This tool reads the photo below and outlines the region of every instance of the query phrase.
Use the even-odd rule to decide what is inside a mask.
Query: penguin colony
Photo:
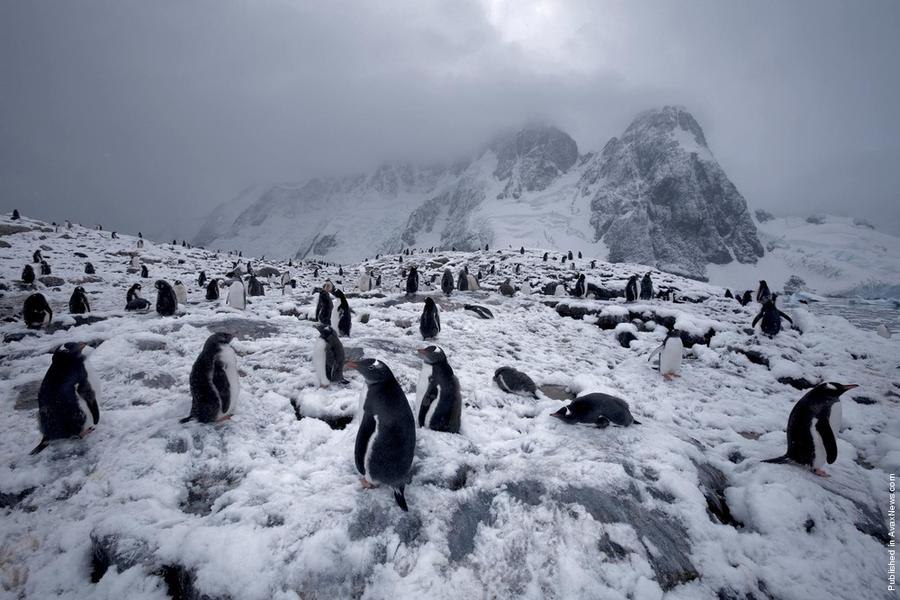
[[[320,387],[347,384],[344,368],[357,372],[365,380],[354,453],[355,465],[365,488],[381,484],[390,489],[399,508],[409,510],[405,489],[410,482],[417,427],[457,435],[464,427],[463,392],[445,351],[435,344],[417,350],[422,363],[413,408],[387,363],[371,358],[347,361],[340,337],[350,337],[353,314],[346,294],[327,279],[318,293],[313,318],[318,335],[312,346],[312,363]],[[40,441],[31,454],[38,454],[54,440],[88,435],[100,422],[100,395],[86,360],[84,343],[70,341],[55,348],[38,394]],[[841,425],[840,396],[857,385],[826,382],[813,386],[793,407],[787,421],[787,449],[784,455],[764,462],[805,465],[818,475],[827,476],[822,466],[837,461],[836,437]],[[217,423],[230,419],[238,406],[240,379],[232,333],[218,331],[207,338],[190,371],[191,412],[181,422]],[[625,427],[638,424],[624,399],[597,392],[581,395],[550,415],[566,423]],[[264,296],[264,283],[254,274],[251,263],[234,262],[229,281],[200,272],[196,283],[208,302],[220,299],[219,288],[227,289],[224,304],[233,309],[246,310],[249,296]],[[455,278],[450,268],[443,269],[437,290],[424,298],[419,328],[423,341],[438,338],[442,330],[436,296],[482,289],[478,279],[464,267]],[[771,293],[765,281],[760,282],[756,297],[762,308],[751,323],[769,337],[779,334],[782,320],[794,324],[790,317],[776,307],[777,294]],[[648,356],[648,361],[659,355],[659,372],[667,381],[679,375],[685,350],[681,332],[671,327],[661,345]],[[492,379],[503,392],[539,399],[538,385],[525,373],[507,365],[498,367]],[[188,288],[179,280],[157,280],[155,308],[160,316],[173,316],[188,300]],[[54,314],[44,295],[36,291],[25,298],[22,314],[27,328],[48,328]],[[626,302],[650,301],[674,290],[655,290],[650,273],[643,274],[638,291],[638,274],[630,277],[622,292]],[[553,295],[600,296],[601,289],[586,282],[585,274],[578,274],[571,292],[563,282],[548,286]],[[141,296],[143,286],[136,281],[126,292],[126,311],[148,311],[152,304]],[[68,304],[71,315],[92,311],[84,286],[75,286]],[[358,291],[368,293],[381,287],[381,276],[368,267],[358,278]],[[416,265],[409,266],[402,283],[406,297],[415,298],[421,287]],[[493,311],[483,305],[463,303],[462,310],[479,319],[495,319]],[[495,291],[509,298],[523,293],[507,276]],[[34,286],[35,278],[32,265],[25,265],[21,278],[23,285]],[[752,292],[740,294],[727,290],[723,297],[745,305]],[[135,255],[129,267],[148,278],[148,269]],[[40,250],[34,252],[33,262],[51,271]],[[287,272],[276,279],[283,291],[292,281]],[[560,262],[574,261],[572,251],[560,258]],[[882,325],[877,334],[888,337],[891,333]]]

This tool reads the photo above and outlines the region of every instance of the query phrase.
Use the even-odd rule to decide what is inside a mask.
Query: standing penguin
[[[417,269],[415,266],[410,267],[410,268],[406,283],[406,295],[415,295],[418,291],[419,283],[419,279]]]
[[[814,387],[797,402],[790,413],[787,425],[787,452],[783,456],[763,461],[769,463],[783,463],[791,461],[811,468],[816,475],[828,477],[827,473],[821,469],[825,463],[831,464],[835,462],[838,452],[836,436],[841,427],[842,415],[840,397],[843,393],[858,386],[854,384],[842,384],[831,382],[823,382]]]
[[[132,311],[135,310],[144,310],[149,308],[150,303],[139,295],[142,288],[141,283],[134,283],[129,289],[126,294],[126,310]]]
[[[366,269],[361,275],[358,282],[358,289],[363,292],[371,291],[373,285],[372,275],[370,270]]]
[[[653,285],[651,277],[649,272],[646,272],[641,281],[640,290],[640,300],[649,300],[653,298]]]
[[[23,315],[26,326],[31,329],[38,329],[47,325],[51,322],[53,316],[53,312],[43,294],[39,293],[35,293],[28,296],[24,302],[23,309]]]
[[[457,285],[457,289],[460,291],[468,291],[468,275],[463,269],[458,276]]]
[[[138,239],[136,243],[136,247],[139,249],[145,248],[144,247],[144,240],[142,239]]]
[[[777,335],[782,328],[781,319],[785,319],[793,325],[793,321],[789,316],[778,309],[776,305],[777,294],[771,294],[763,304],[759,312],[752,322],[752,327],[756,326],[757,322],[762,321],[760,328],[763,333],[771,337]]]
[[[35,277],[35,272],[30,264],[26,264],[23,269],[21,279],[25,284],[33,284]]]
[[[236,309],[243,310],[246,308],[246,289],[242,280],[240,279],[234,279],[230,285],[226,297],[226,304],[231,307]]]
[[[333,308],[333,304],[329,292],[323,289],[319,294],[315,315],[315,320],[319,323],[325,325],[330,325]]]
[[[472,275],[467,273],[466,278],[467,276],[467,290],[471,291],[475,291],[481,288],[477,278]]]
[[[499,291],[502,295],[510,297],[514,296],[515,292],[515,288],[511,284],[511,279],[507,277],[503,283],[499,287]]]
[[[14,209],[11,216],[11,220],[15,221],[20,219],[20,214],[18,210],[19,209]]]
[[[207,278],[205,271],[206,270],[201,270],[199,275],[198,278],[198,286],[202,288],[205,286]]]
[[[179,422],[184,423],[194,419],[202,423],[210,423],[229,419],[233,413],[239,396],[240,386],[238,374],[236,353],[230,344],[233,339],[231,333],[217,332],[209,336],[193,366],[189,378],[192,401],[190,414]]]
[[[735,297],[730,289],[726,289],[724,297],[728,299],[732,299]]]
[[[629,279],[626,285],[625,292],[626,298],[626,302],[633,302],[637,299],[638,295],[637,282],[637,276],[633,274]]]
[[[572,294],[573,295],[580,298],[585,296],[586,293],[585,276],[584,274],[579,274],[574,287]]]
[[[281,275],[281,284],[282,292],[284,293],[285,288],[290,285],[291,279],[291,274],[289,270],[285,270]]]
[[[206,288],[206,300],[215,300],[219,299],[219,292],[218,279],[214,278],[209,281],[209,282]]]
[[[547,252],[546,251],[543,255],[543,262],[547,262],[549,257],[549,253]]]
[[[187,292],[186,288],[183,283],[179,279],[174,281],[173,289],[178,303],[183,305],[187,305]]]
[[[418,426],[436,431],[459,433],[461,416],[462,400],[459,382],[448,362],[446,355],[440,347],[430,346],[417,350],[423,361],[416,390],[416,406],[415,417]]]
[[[658,354],[660,356],[658,368],[664,379],[668,381],[674,377],[678,377],[683,357],[684,346],[678,330],[673,329],[667,332],[666,338],[663,343],[650,354],[648,361]]]
[[[571,250],[569,250],[567,254],[567,257],[569,261],[572,261],[573,259],[573,254]]]
[[[51,273],[51,269],[50,265],[45,261],[47,260],[42,260],[40,264],[40,271],[42,276],[50,275]]]
[[[441,328],[438,308],[431,297],[426,297],[422,314],[420,318],[420,332],[424,340],[437,337]]]
[[[392,488],[396,502],[402,510],[409,511],[405,496],[405,487],[411,480],[410,472],[415,450],[415,432],[416,424],[406,396],[390,369],[382,362],[372,359],[363,359],[357,362],[349,362],[347,366],[359,372],[365,380],[367,387],[363,403],[362,417],[356,439],[354,456],[357,470],[363,476],[361,480],[363,487],[368,488],[380,483]]]
[[[493,378],[498,387],[505,392],[520,395],[527,395],[538,399],[537,388],[533,380],[525,373],[517,370],[511,367],[504,366],[496,369]]]
[[[249,278],[247,288],[248,286],[248,296],[263,296],[265,293],[263,284],[257,279],[255,275],[251,275]]]
[[[91,312],[90,306],[83,287],[77,286],[74,290],[69,301],[69,310],[70,314],[83,314],[87,312]]]
[[[332,314],[332,327],[337,329],[339,335],[346,337],[350,336],[351,325],[352,321],[351,317],[352,315],[346,296],[339,288],[334,291],[334,296],[338,299],[338,303]]]
[[[145,264],[141,264],[141,277],[144,278],[149,278],[149,272],[147,267]]]
[[[763,304],[770,298],[771,294],[768,286],[766,280],[759,280],[759,286],[757,292],[756,298],[757,302]]]
[[[178,302],[175,292],[168,282],[164,280],[157,280],[155,284],[157,291],[156,312],[163,316],[170,316],[175,314]]]
[[[43,260],[42,254],[40,249],[34,251],[33,256],[33,263],[37,263],[38,264],[44,261]]]
[[[750,290],[746,290],[741,297],[740,300],[741,305],[744,306],[748,305],[752,300],[752,293]]]
[[[38,395],[39,423],[42,439],[30,454],[34,455],[42,451],[53,440],[86,435],[99,423],[99,409],[97,401],[97,391],[92,383],[92,375],[86,366],[83,352],[85,344],[70,342],[58,347],[54,352],[51,364],[42,381]]]
[[[454,288],[454,282],[451,270],[448,268],[446,268],[442,276],[441,283],[441,289],[444,294],[450,296]]]
[[[316,326],[319,336],[314,342],[312,361],[320,387],[328,387],[332,382],[347,383],[343,375],[343,369],[345,362],[345,354],[343,346],[333,329],[328,325],[320,324]]]
[[[91,262],[87,262],[85,265],[84,270],[85,274],[91,275],[95,274],[95,268]]]

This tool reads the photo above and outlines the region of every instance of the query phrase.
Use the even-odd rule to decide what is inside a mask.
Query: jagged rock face
[[[567,172],[576,162],[579,156],[576,143],[569,135],[554,127],[529,127],[511,136],[497,140],[491,147],[497,158],[497,166],[493,173],[494,178],[507,184],[496,198],[501,199],[508,197],[520,198],[523,192],[543,191],[562,174]]]
[[[582,194],[591,194],[592,223],[610,250],[609,260],[617,262],[637,262],[702,279],[707,263],[723,264],[735,259],[741,262],[755,262],[764,252],[744,199],[712,156],[700,127],[690,114],[677,106],[642,113],[629,127],[621,138],[611,140],[588,167],[580,184]]]

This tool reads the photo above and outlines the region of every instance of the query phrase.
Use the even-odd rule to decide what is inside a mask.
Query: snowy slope
[[[853,218],[822,216],[824,222],[817,224],[798,217],[780,218],[758,224],[760,237],[766,248],[766,255],[755,264],[711,265],[708,270],[710,281],[719,285],[741,290],[761,279],[765,279],[773,290],[780,290],[790,276],[797,275],[806,282],[808,291],[822,294],[878,296],[884,291],[888,297],[898,297],[898,293],[887,288],[900,286],[900,238],[854,222]],[[868,285],[872,290],[859,289]]]
[[[793,311],[798,327],[770,340],[745,331],[754,311],[721,298],[721,288],[654,271],[654,281],[696,301],[632,303],[535,295],[500,296],[492,290],[507,276],[520,285],[571,281],[579,270],[604,290],[621,290],[628,275],[648,268],[625,264],[542,262],[543,250],[422,253],[368,262],[383,275],[383,290],[348,296],[355,315],[347,352],[380,358],[390,366],[412,402],[419,369],[417,323],[425,294],[434,295],[442,311],[441,344],[464,389],[463,432],[457,435],[418,431],[412,483],[406,488],[411,512],[402,514],[385,489],[362,490],[353,466],[354,416],[363,384],[354,373],[348,386],[318,389],[311,365],[313,290],[327,276],[352,293],[359,268],[322,267],[316,280],[311,262],[291,268],[297,290],[268,289],[241,313],[207,301],[195,281],[199,269],[218,277],[232,267],[228,255],[156,244],[137,252],[134,239],[76,227],[67,232],[26,220],[26,230],[12,234],[2,219],[0,269],[3,349],[0,353],[0,596],[12,598],[278,598],[612,598],[633,600],[751,598],[884,598],[886,476],[900,466],[896,405],[900,395],[898,343],[855,328],[842,319]],[[57,442],[36,457],[26,455],[37,441],[36,392],[55,345],[75,339],[91,345],[89,363],[102,384],[100,425],[87,439]],[[860,383],[842,402],[845,428],[838,438],[839,456],[826,480],[799,468],[758,462],[783,453],[786,416],[802,393],[787,383],[807,379]],[[188,372],[206,337],[215,329],[235,332],[242,390],[236,417],[220,426],[177,423],[189,410]],[[576,392],[607,391],[625,398],[642,425],[622,429],[566,425],[548,416],[562,405],[552,384]],[[126,269],[135,251],[151,270],[144,295],[153,299],[151,278],[180,279],[189,287],[188,304],[174,317],[123,312],[125,289],[140,278]],[[26,332],[17,313],[28,290],[17,279],[38,246],[63,282],[57,287],[38,285],[57,313],[50,331]],[[698,343],[688,354],[681,378],[667,384],[645,359],[665,335],[660,323],[669,321],[696,338],[713,331],[709,347]],[[545,392],[537,402],[503,393],[490,381],[495,367],[511,365],[530,374]],[[483,290],[442,296],[429,281],[446,267],[483,272]],[[89,293],[97,322],[78,322],[66,313],[67,297],[79,282]],[[423,292],[411,299],[400,295],[403,267],[419,266]],[[618,343],[610,323],[635,317],[637,338],[628,349]],[[497,318],[481,321],[461,309],[467,301],[489,306]],[[85,259],[97,266],[96,278],[82,275]],[[283,262],[254,262],[284,269]]]

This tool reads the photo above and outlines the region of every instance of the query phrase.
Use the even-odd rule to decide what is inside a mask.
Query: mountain
[[[384,164],[370,174],[333,178],[316,178],[257,190],[256,200],[246,205],[247,193],[214,211],[193,241],[198,245],[241,250],[247,253],[352,262],[376,253],[393,252],[408,246],[473,249],[489,244],[496,247],[521,246],[579,250],[617,262],[637,262],[703,280],[708,264],[754,263],[764,252],[745,201],[714,158],[697,121],[682,107],[666,107],[644,112],[635,119],[620,138],[611,139],[600,153],[580,154],[576,142],[566,133],[550,125],[530,125],[517,132],[499,136],[472,158],[449,166],[420,167],[408,164]]]

